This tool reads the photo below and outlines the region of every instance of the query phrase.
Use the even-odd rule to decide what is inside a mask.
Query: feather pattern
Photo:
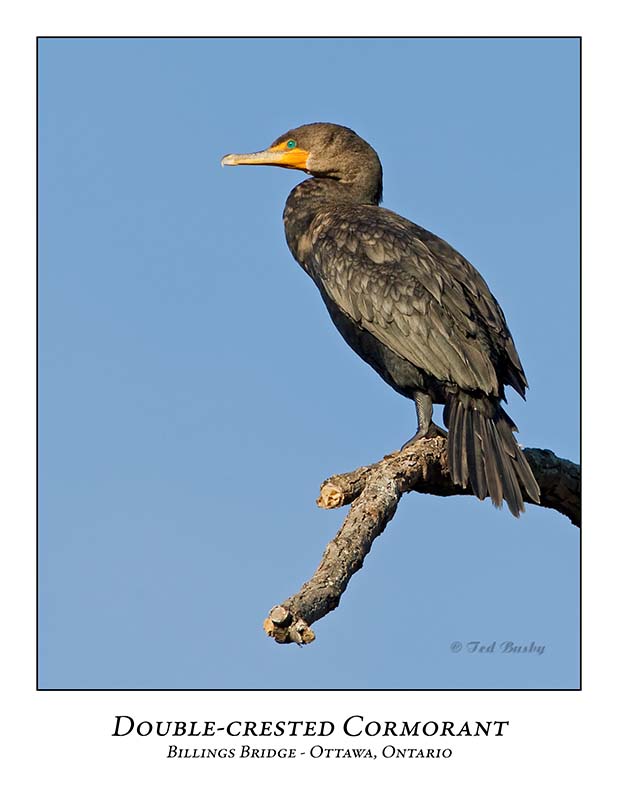
[[[525,392],[526,380],[501,309],[478,272],[459,254],[439,238],[388,210],[369,205],[356,207],[352,219],[345,205],[317,213],[310,227],[311,250],[303,265],[337,307],[399,356],[413,361],[415,365],[440,381],[450,382],[464,389],[499,396],[501,379],[504,375],[519,393]],[[347,247],[344,258],[340,244],[342,224],[348,237],[355,236],[362,241],[362,250],[352,255]],[[411,339],[424,344],[421,350],[412,343]]]

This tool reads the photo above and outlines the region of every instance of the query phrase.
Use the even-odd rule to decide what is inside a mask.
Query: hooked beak
[[[253,153],[241,154],[229,154],[223,157],[221,162],[222,166],[255,165],[263,165],[276,166],[307,171],[307,161],[309,157],[310,153],[297,147],[290,150],[284,146],[278,145],[277,146],[261,151]]]

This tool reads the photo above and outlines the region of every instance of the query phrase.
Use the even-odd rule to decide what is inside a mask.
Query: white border
[[[111,2],[103,4],[70,2],[12,4],[2,24],[1,72],[3,79],[2,170],[2,282],[0,324],[3,384],[1,413],[3,570],[1,583],[5,624],[2,688],[5,771],[1,784],[20,787],[6,796],[81,798],[167,797],[185,792],[198,797],[217,794],[312,797],[318,792],[330,796],[344,787],[362,798],[388,789],[434,797],[459,795],[476,797],[605,796],[610,786],[611,699],[614,694],[615,632],[608,593],[614,585],[616,536],[609,503],[613,472],[602,468],[613,423],[614,346],[616,247],[612,240],[616,202],[615,25],[591,1],[583,12],[559,2],[519,2],[516,7],[490,2],[446,2],[416,6],[387,2],[362,10],[357,4],[236,2],[217,12],[195,2]],[[35,35],[404,35],[583,35],[584,64],[584,224],[585,304],[584,396],[588,410],[585,445],[585,667],[583,692],[302,692],[159,692],[34,692],[34,597],[35,339],[34,335]],[[110,737],[114,715],[129,713],[139,719],[341,719],[358,712],[368,719],[511,719],[509,733],[502,739],[458,741],[458,757],[446,762],[357,763],[353,762],[172,762],[159,757],[160,744],[149,740],[120,740]]]

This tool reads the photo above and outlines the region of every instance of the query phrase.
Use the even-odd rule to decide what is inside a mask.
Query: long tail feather
[[[479,398],[460,391],[451,397],[445,407],[444,420],[449,430],[448,441],[448,455],[449,467],[453,481],[464,487],[469,486],[479,499],[490,497],[494,505],[499,506],[505,501],[510,511],[516,516],[525,510],[522,489],[531,501],[539,503],[540,491],[530,467],[514,437],[516,426],[500,405],[498,400],[484,396]]]

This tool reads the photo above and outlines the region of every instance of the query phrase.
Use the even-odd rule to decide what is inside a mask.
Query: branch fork
[[[317,503],[320,508],[329,509],[351,504],[350,510],[336,536],[328,545],[314,574],[297,593],[272,609],[264,623],[264,631],[279,643],[310,644],[315,638],[311,625],[337,607],[352,575],[359,570],[374,541],[384,530],[394,515],[401,495],[413,491],[441,496],[472,494],[469,490],[452,483],[448,470],[446,440],[440,437],[418,441],[403,449],[387,455],[380,461],[347,473],[332,476],[322,483]],[[559,458],[552,451],[529,448],[523,450],[541,490],[540,505],[563,513],[577,527],[580,523],[580,466]]]

